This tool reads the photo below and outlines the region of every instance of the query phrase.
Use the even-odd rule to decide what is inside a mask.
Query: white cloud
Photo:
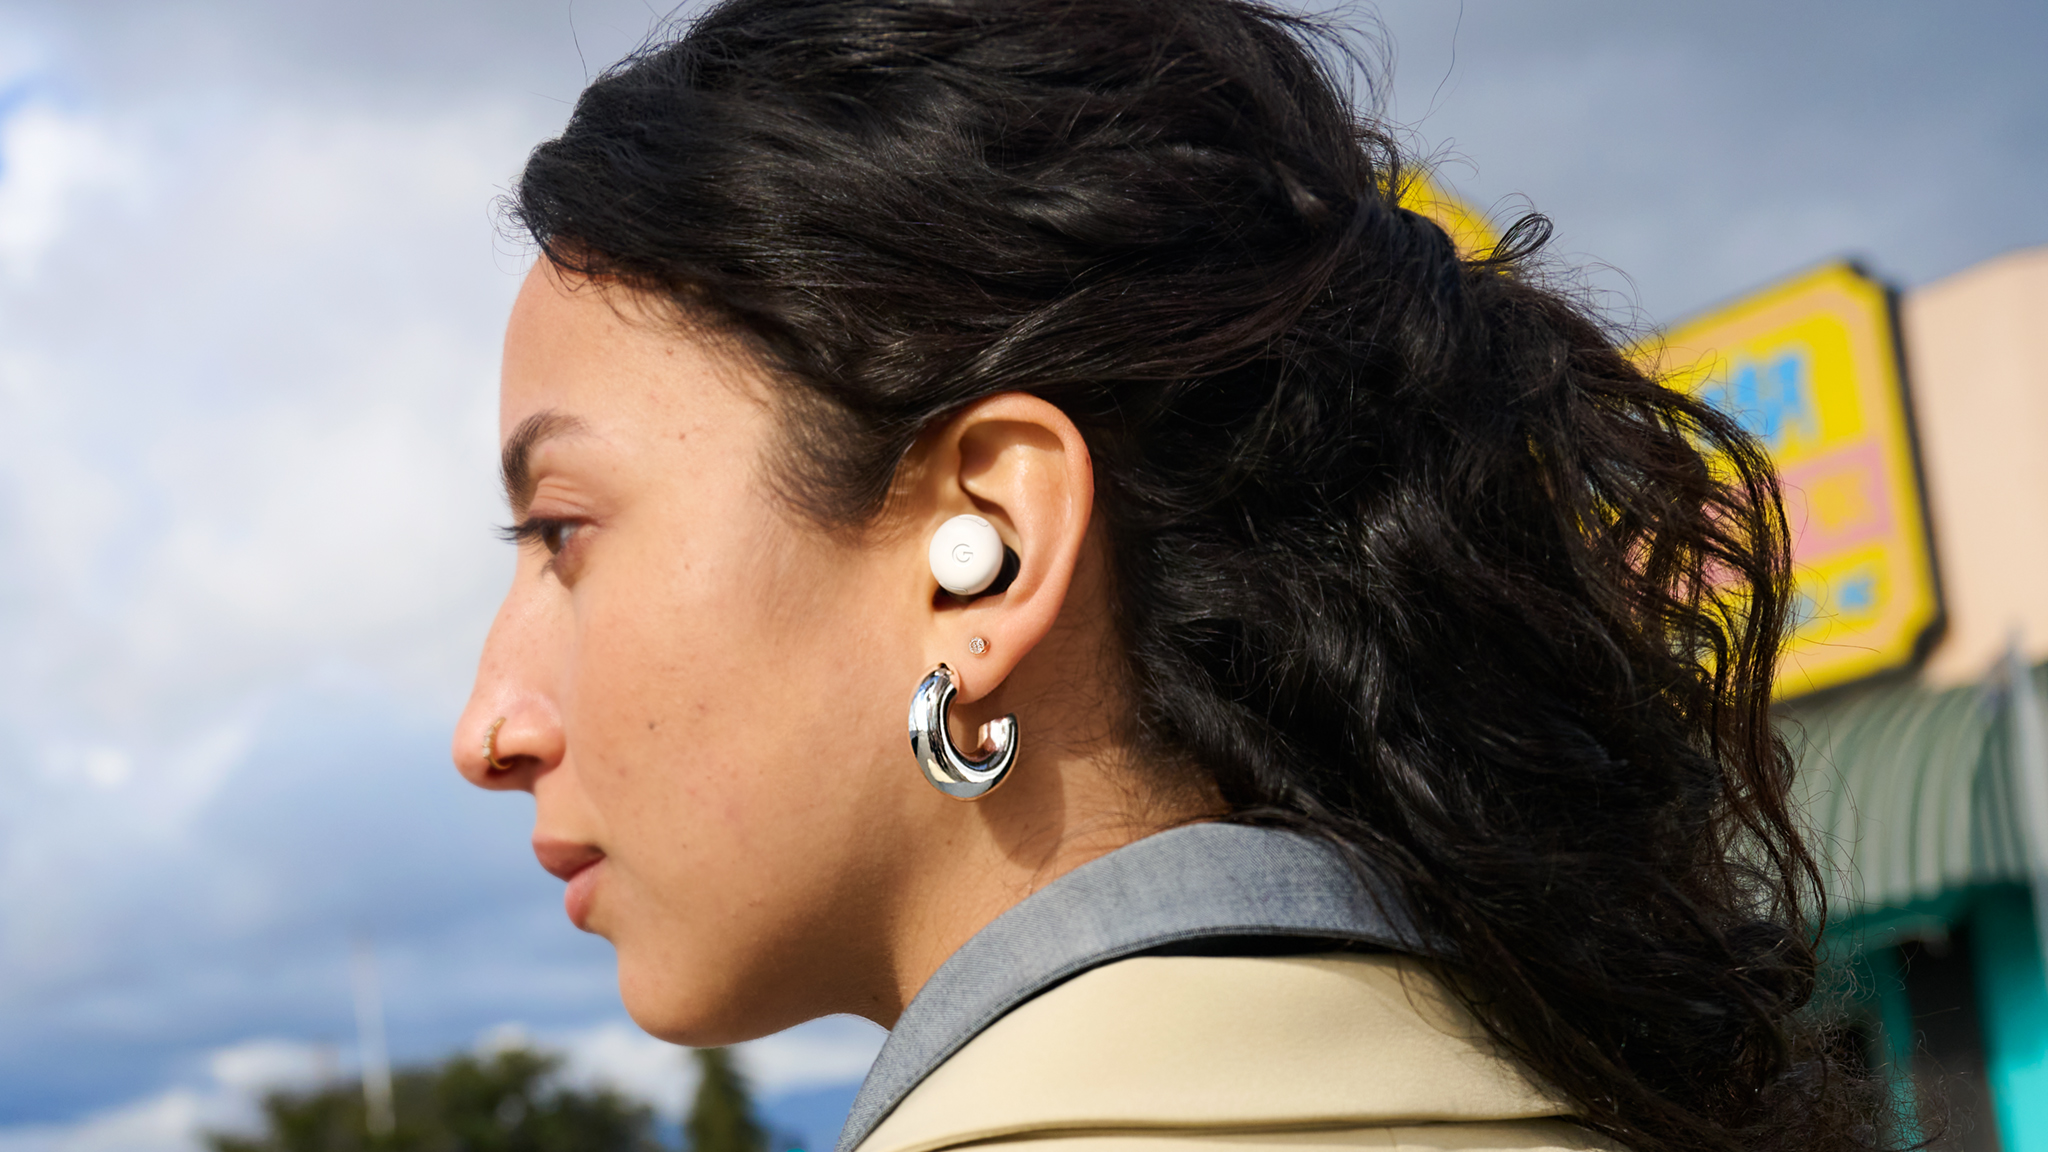
[[[300,1090],[333,1079],[338,1073],[338,1056],[335,1047],[276,1038],[256,1038],[209,1053],[206,1065],[215,1082],[223,1089],[253,1097],[268,1091],[283,1089]]]
[[[538,1045],[563,1054],[562,1080],[584,1088],[609,1088],[653,1106],[666,1118],[681,1118],[696,1087],[697,1072],[687,1050],[650,1036],[622,1019],[587,1028],[537,1037],[520,1025],[502,1025],[486,1033],[478,1048],[486,1052],[514,1044]],[[887,1034],[875,1025],[853,1017],[828,1017],[735,1047],[737,1063],[758,1097],[771,1098],[817,1088],[857,1083],[865,1076]]]
[[[197,1152],[199,1145],[193,1133],[212,1126],[216,1102],[208,1096],[186,1089],[175,1089],[92,1115],[76,1123],[27,1126],[0,1130],[0,1152]]]
[[[252,1132],[260,1129],[259,1100],[271,1090],[300,1090],[335,1080],[340,1073],[333,1048],[279,1039],[253,1039],[208,1053],[204,1061],[212,1080],[203,1086],[179,1086],[89,1114],[73,1122],[0,1127],[0,1152],[203,1152],[207,1132]]]
[[[73,745],[62,741],[45,746],[43,764],[46,777],[58,783],[80,780],[103,791],[116,789],[127,783],[133,772],[133,759],[125,749],[105,744]]]
[[[654,1107],[659,1114],[670,1119],[682,1117],[695,1090],[696,1070],[687,1050],[648,1035],[626,1021],[614,1021],[556,1036],[547,1046],[563,1054],[565,1061],[560,1075],[564,1083],[586,1089],[607,1088]]]
[[[129,186],[138,173],[134,157],[116,141],[105,122],[40,101],[29,101],[9,114],[0,107],[0,272],[18,283],[31,282],[46,253],[80,220],[82,203]]]
[[[209,1053],[205,1061],[213,1081],[203,1088],[177,1087],[95,1113],[72,1123],[0,1128],[0,1152],[201,1152],[205,1132],[247,1130],[258,1121],[257,1102],[265,1092],[278,1089],[301,1089],[335,1077],[335,1057],[331,1048],[278,1039],[253,1039]]]
[[[740,1046],[741,1061],[750,1079],[762,1094],[771,1096],[856,1081],[864,1078],[888,1033],[870,1022],[849,1015],[822,1019]]]

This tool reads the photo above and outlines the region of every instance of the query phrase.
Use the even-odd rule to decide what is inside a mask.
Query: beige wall
[[[2048,247],[2005,255],[1914,291],[1901,302],[1903,337],[1948,620],[1947,633],[1930,655],[1925,676],[1941,685],[1980,678],[2004,649],[2012,629],[2019,628],[2033,660],[2048,658]]]

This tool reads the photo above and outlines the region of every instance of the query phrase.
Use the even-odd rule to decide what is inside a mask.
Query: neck
[[[1197,810],[1158,811],[1156,804],[1133,805],[1141,791],[1118,770],[1097,763],[1065,761],[1049,755],[1020,761],[1013,781],[984,800],[959,806],[914,873],[913,886],[890,940],[892,960],[870,1017],[889,1028],[936,970],[978,931],[1027,897],[1072,870],[1147,836],[1208,814]]]

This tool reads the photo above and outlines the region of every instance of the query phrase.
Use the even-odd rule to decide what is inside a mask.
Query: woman
[[[601,76],[523,172],[512,213],[542,250],[509,322],[503,390],[504,476],[523,550],[454,744],[469,779],[537,797],[536,854],[567,886],[570,919],[616,945],[624,1003],[647,1031],[686,1045],[731,1044],[829,1013],[859,1013],[892,1029],[840,1146],[918,1152],[993,1139],[1174,1145],[1699,1149],[1875,1146],[1870,1096],[1800,1013],[1814,988],[1815,875],[1787,802],[1789,762],[1767,723],[1771,670],[1783,630],[1788,549],[1773,476],[1759,448],[1713,410],[1646,377],[1598,322],[1527,269],[1548,227],[1533,216],[1476,259],[1398,201],[1408,176],[1388,138],[1348,110],[1327,32],[1245,0],[730,0]]]

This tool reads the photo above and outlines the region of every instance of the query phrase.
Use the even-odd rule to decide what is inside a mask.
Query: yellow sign
[[[1486,255],[1499,243],[1500,236],[1487,217],[1428,175],[1418,171],[1405,175],[1398,198],[1400,205],[1433,221],[1451,237],[1460,255],[1468,260]]]
[[[1849,264],[1833,264],[1807,273],[1680,326],[1666,335],[1657,366],[1676,387],[1698,390],[1765,443],[1781,474],[1794,549],[1795,628],[1779,671],[1779,695],[1789,697],[1906,664],[1917,656],[1922,638],[1939,619],[1940,609],[1887,291]]]

